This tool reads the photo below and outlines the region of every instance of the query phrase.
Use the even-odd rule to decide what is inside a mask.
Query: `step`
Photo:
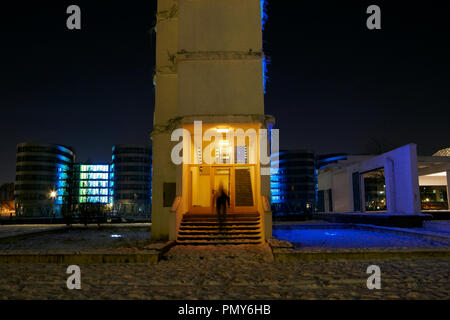
[[[244,213],[240,214],[232,213],[226,213],[227,218],[260,218],[260,215],[257,213]],[[200,219],[216,218],[218,217],[217,213],[213,213],[215,214],[187,214],[183,215],[183,219],[189,218],[190,220],[191,218]]]
[[[219,236],[221,237],[200,236],[196,237],[184,236],[179,236],[177,240],[178,241],[185,241],[183,242],[192,241],[198,241],[213,242],[217,241],[226,242],[247,241],[261,241],[261,237],[257,236],[252,236],[232,237],[225,237]]]
[[[242,223],[236,222],[221,222],[223,223],[215,222],[181,222],[181,226],[192,226],[190,227],[197,226],[220,226],[218,225],[225,226],[230,226],[230,227],[234,226],[238,227],[238,226],[242,227],[243,226],[256,226],[260,225],[260,222],[246,222]]]
[[[188,220],[204,220],[213,219],[217,219],[220,217],[216,214],[214,215],[201,217],[197,216],[185,216],[181,219]],[[234,216],[226,214],[226,216],[225,214],[226,219],[235,220],[249,220],[260,219],[260,217],[258,216]]]
[[[225,241],[232,240],[261,240],[261,238],[259,235],[255,236],[249,236],[245,235],[241,236],[213,236],[203,235],[201,236],[178,236],[177,240],[182,241],[198,241],[203,240],[210,241],[214,241],[227,240]]]
[[[259,230],[260,226],[244,226],[236,227],[228,226],[224,226],[221,228],[218,226],[182,226],[178,229],[181,231],[188,231],[192,230],[205,231],[212,230],[210,231],[222,229],[223,230],[230,230],[243,231],[248,230],[250,231]]]
[[[230,219],[226,219],[220,220],[216,218],[217,219],[193,219],[195,220],[188,219],[184,219],[180,222],[191,223],[201,223],[205,222],[210,223],[220,223],[218,222],[225,223],[240,223],[238,224],[247,223],[257,223],[262,219],[244,219],[240,220]]]
[[[258,222],[260,221],[259,217],[258,219],[241,219],[243,220],[237,219],[228,219],[220,220],[216,218],[217,219],[183,219],[182,222],[189,223],[206,222],[210,223],[211,222],[217,222],[235,223],[233,222],[240,223],[247,223],[245,222],[253,223]]]
[[[208,214],[200,214],[186,213],[183,217],[177,237],[177,244],[186,245],[218,245],[241,244],[258,244],[262,243],[262,236],[260,228],[261,220],[259,213],[255,212],[236,213],[232,212],[226,214],[226,218],[223,221],[219,220],[218,215],[214,213]]]
[[[232,241],[234,242],[228,241],[181,241],[177,240],[177,245],[227,245],[258,245],[262,243],[262,241]]]
[[[217,236],[224,235],[233,237],[234,236],[239,236],[243,235],[253,236],[257,235],[257,236],[261,235],[259,231],[237,231],[233,230],[225,231],[218,230],[210,231],[194,230],[196,231],[182,231],[178,232],[179,236],[189,236],[206,235]]]

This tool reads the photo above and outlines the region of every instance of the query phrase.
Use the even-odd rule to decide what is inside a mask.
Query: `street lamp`
[[[55,213],[54,209],[55,203],[55,199],[57,195],[57,192],[55,190],[51,190],[49,195],[52,200],[52,220],[54,219]]]

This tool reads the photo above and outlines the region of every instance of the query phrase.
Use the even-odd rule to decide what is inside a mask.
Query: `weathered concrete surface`
[[[216,262],[232,259],[236,259],[252,261],[269,262],[274,262],[271,247],[266,243],[258,245],[211,245],[199,246],[195,245],[191,246],[184,246],[182,245],[176,246],[169,250],[165,255],[165,260],[178,261],[187,261],[210,260]]]
[[[63,231],[67,229],[67,225],[37,225],[31,224],[29,225],[0,225],[0,240],[3,240],[13,238],[18,238],[33,234],[39,234],[53,232]]]
[[[174,242],[165,242],[161,243],[155,243],[143,244],[137,247],[123,247],[107,250],[76,251],[60,250],[44,250],[40,251],[26,250],[4,251],[0,253],[0,263],[48,263],[71,264],[90,264],[113,263],[157,263],[169,249],[173,247]]]
[[[442,221],[425,221],[423,225],[423,228],[428,231],[438,232],[450,234],[450,221],[444,221],[446,220]]]
[[[51,229],[46,231],[45,234],[39,233],[33,233],[5,238],[0,241],[0,251],[30,250],[35,251],[55,250],[66,251],[77,251],[108,250],[123,247],[138,247],[143,244],[149,242],[150,236],[150,226],[146,225],[142,226],[128,225],[122,226],[118,225],[110,226],[103,226],[99,229],[95,224],[88,227],[80,226],[74,226],[70,228],[59,229],[55,230]],[[21,229],[26,227],[20,226]]]
[[[275,263],[276,262],[313,261],[320,260],[333,260],[337,259],[348,260],[360,259],[358,260],[369,259],[406,259],[429,258],[450,258],[450,248],[433,248],[429,249],[425,248],[388,248],[354,249],[307,249],[294,249],[293,245],[287,241],[275,239],[271,239],[267,242],[271,247]]]
[[[97,253],[75,252],[66,251],[58,252],[41,252],[37,253],[33,252],[16,252],[0,253],[0,263],[48,263],[71,264],[90,264],[113,263],[157,263],[159,259],[159,251],[153,250],[147,250],[149,251],[134,253]]]
[[[283,263],[266,262],[237,256],[219,259],[202,258],[179,260],[181,259],[165,260],[157,264],[99,264],[81,265],[81,290],[67,290],[66,285],[67,276],[66,269],[68,265],[60,264],[0,264],[0,299],[447,299],[450,295],[450,259],[362,260],[299,261]],[[366,271],[368,266],[374,264],[380,266],[382,290],[368,290],[366,284],[368,275]]]
[[[331,260],[339,259],[343,260],[380,259],[406,259],[429,258],[450,258],[450,251],[447,249],[415,249],[395,250],[365,249],[367,250],[353,249],[327,250],[314,251],[304,250],[294,250],[290,248],[273,248],[274,262],[289,262],[301,260],[304,261]]]

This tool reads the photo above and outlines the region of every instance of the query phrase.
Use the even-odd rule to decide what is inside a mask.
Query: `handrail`
[[[267,196],[262,196],[263,206],[263,210],[266,212],[271,211],[271,208],[270,203]]]
[[[171,212],[175,212],[177,211],[179,206],[181,202],[181,196],[177,196],[174,200],[174,201],[171,208]]]

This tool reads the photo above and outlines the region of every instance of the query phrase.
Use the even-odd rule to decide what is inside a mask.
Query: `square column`
[[[447,189],[447,196],[448,206],[448,210],[450,210],[450,170],[447,170],[446,173]]]
[[[385,187],[387,207],[387,212],[390,213],[396,213],[397,209],[396,200],[396,187],[395,182],[394,163],[392,159],[388,157],[384,161]]]

